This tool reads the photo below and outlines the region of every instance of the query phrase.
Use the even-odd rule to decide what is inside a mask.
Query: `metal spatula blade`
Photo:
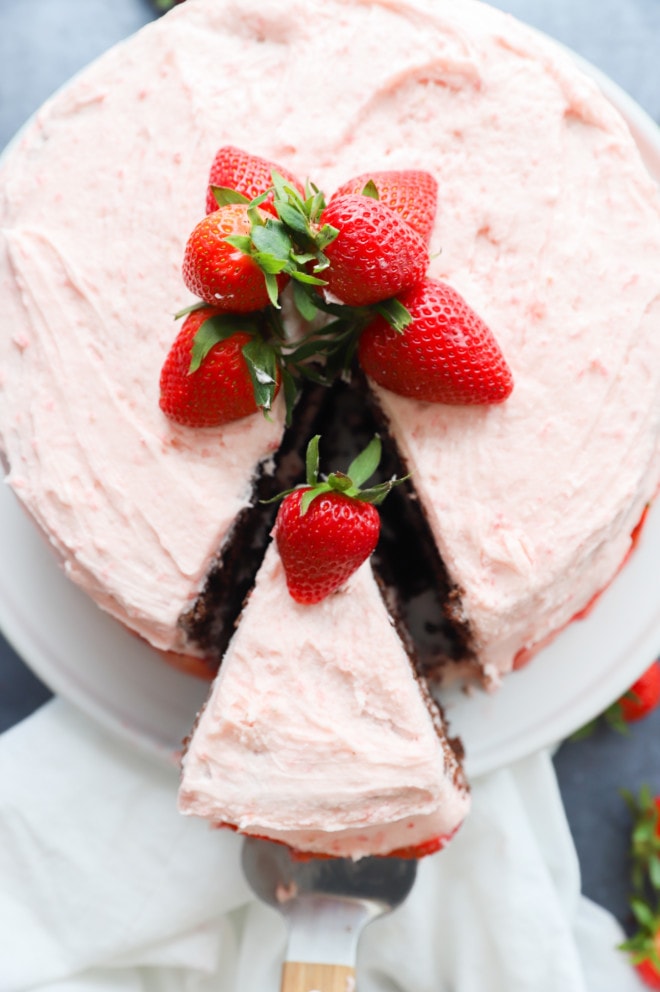
[[[416,875],[417,861],[410,859],[368,857],[357,861],[342,858],[299,860],[293,858],[289,849],[283,845],[255,838],[246,838],[243,845],[242,862],[246,879],[258,897],[281,912],[287,922],[289,938],[282,974],[281,992],[350,992],[354,989],[356,952],[359,936],[366,925],[379,916],[397,907],[410,894]]]

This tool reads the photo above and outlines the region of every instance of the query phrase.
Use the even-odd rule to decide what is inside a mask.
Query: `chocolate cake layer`
[[[304,481],[306,444],[309,438],[320,431],[320,418],[325,416],[328,389],[310,382],[304,387],[297,406],[293,424],[285,432],[281,445],[273,458],[261,464],[254,478],[250,502],[237,518],[217,560],[208,574],[204,588],[193,607],[180,621],[188,637],[219,663],[229,642],[245,599],[253,584],[256,573],[263,558],[279,504],[267,502],[280,492]]]
[[[414,477],[393,489],[379,508],[381,519],[381,536],[373,558],[374,569],[384,591],[389,611],[400,620],[413,644],[417,668],[420,673],[435,680],[451,679],[452,671],[460,664],[462,676],[480,678],[481,669],[472,652],[469,627],[460,616],[460,592],[450,581],[415,493]],[[406,477],[407,470],[387,429],[387,423],[372,395],[364,376],[355,370],[350,380],[339,380],[321,396],[314,433],[321,434],[320,451],[321,471],[346,470],[352,459],[378,434],[382,443],[381,461],[373,482]]]

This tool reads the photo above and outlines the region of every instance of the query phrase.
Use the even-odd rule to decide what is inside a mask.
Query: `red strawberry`
[[[269,298],[264,273],[251,257],[226,241],[229,236],[250,237],[251,224],[246,205],[242,204],[228,204],[207,215],[194,229],[186,245],[183,266],[183,278],[188,289],[203,301],[220,309],[237,313],[243,313],[261,309],[269,303]],[[264,220],[269,216],[260,211]]]
[[[402,332],[397,332],[381,315],[373,319],[362,332],[358,347],[358,357],[363,370],[379,384],[398,394],[424,401],[454,404],[469,404],[500,403],[509,396],[513,385],[511,373],[489,328],[453,288],[436,280],[427,279],[398,295],[398,300],[408,311],[412,319]]]
[[[424,842],[399,848],[391,852],[387,857],[408,858],[419,858],[434,854],[443,849],[453,837],[459,828],[457,828],[448,834],[439,836]]]
[[[275,537],[285,571],[289,592],[297,602],[305,604],[317,603],[344,584],[374,550],[380,533],[380,518],[375,506],[346,496],[339,492],[328,492],[318,496],[304,514],[300,504],[305,493],[311,491],[310,487],[303,487],[286,496],[279,510],[276,522]]]
[[[353,306],[365,306],[394,296],[423,278],[429,263],[428,249],[423,239],[401,216],[379,201],[359,194],[347,194],[333,198],[321,215],[320,226],[328,225],[340,232],[324,250],[330,265],[320,273],[327,284],[327,290],[345,304]]]
[[[206,210],[209,214],[219,208],[211,188],[213,186],[229,188],[245,196],[250,200],[266,192],[272,185],[272,174],[275,170],[305,199],[303,187],[293,174],[279,165],[258,156],[253,155],[233,146],[223,146],[217,152],[211,167],[206,199]],[[275,214],[272,194],[262,203],[262,208],[270,213]]]
[[[634,722],[645,717],[660,704],[660,661],[656,660],[617,702],[622,719],[627,723]]]
[[[374,550],[380,533],[380,518],[376,507],[399,480],[392,480],[362,491],[360,487],[377,469],[382,445],[375,437],[365,450],[352,461],[347,474],[337,472],[329,475],[325,481],[318,482],[318,435],[310,441],[307,453],[307,485],[281,494],[283,498],[275,523],[274,534],[284,569],[289,592],[296,601],[303,604],[317,603],[344,584]]]
[[[361,194],[369,182],[373,183],[378,193],[378,200],[400,215],[424,240],[428,244],[432,231],[437,208],[437,198],[438,184],[431,174],[422,170],[392,170],[364,173],[351,179],[341,185],[331,199],[346,194]]]
[[[659,927],[654,939],[650,944],[649,949],[649,956],[636,961],[635,966],[638,974],[642,980],[649,988],[657,990],[660,989],[660,920]]]
[[[218,426],[254,413],[258,410],[253,383],[248,364],[242,352],[243,348],[254,340],[252,335],[239,331],[219,341],[211,347],[199,368],[190,373],[193,343],[200,327],[206,320],[221,315],[226,321],[227,315],[216,309],[202,308],[188,315],[166,358],[160,377],[160,409],[171,419],[180,424],[192,427],[209,427]],[[275,387],[276,393],[280,382]]]

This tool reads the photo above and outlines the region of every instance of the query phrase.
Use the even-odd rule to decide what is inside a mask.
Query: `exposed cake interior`
[[[408,478],[403,485],[394,487],[379,509],[382,523],[380,539],[372,562],[393,615],[401,620],[404,629],[414,645],[415,664],[419,672],[438,681],[450,681],[458,677],[481,680],[483,674],[472,649],[469,625],[462,618],[460,608],[460,591],[450,580],[415,492],[415,478]],[[322,439],[322,461],[327,468],[346,467],[376,433],[382,440],[382,457],[373,481],[380,482],[409,475],[407,465],[403,462],[373,393],[359,370],[354,369],[351,378],[339,381],[328,391],[317,422]]]
[[[252,481],[250,499],[236,519],[206,578],[204,586],[191,609],[181,617],[179,622],[185,633],[186,642],[199,648],[203,654],[210,674],[214,674],[231,636],[245,598],[253,584],[256,573],[262,559],[277,509],[276,504],[267,502],[278,493],[300,482],[304,474],[304,452],[307,440],[318,430],[327,390],[310,383],[302,390],[291,425],[284,432],[281,444],[273,456],[259,465]]]

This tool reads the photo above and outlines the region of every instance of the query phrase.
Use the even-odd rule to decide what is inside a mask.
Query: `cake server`
[[[288,946],[282,969],[281,992],[354,992],[357,944],[362,931],[368,923],[401,904],[412,890],[418,864],[415,859],[367,857],[357,861],[341,858],[296,860],[285,845],[256,838],[246,838],[243,845],[242,860],[244,873],[249,884],[258,897],[281,912],[288,926]]]

